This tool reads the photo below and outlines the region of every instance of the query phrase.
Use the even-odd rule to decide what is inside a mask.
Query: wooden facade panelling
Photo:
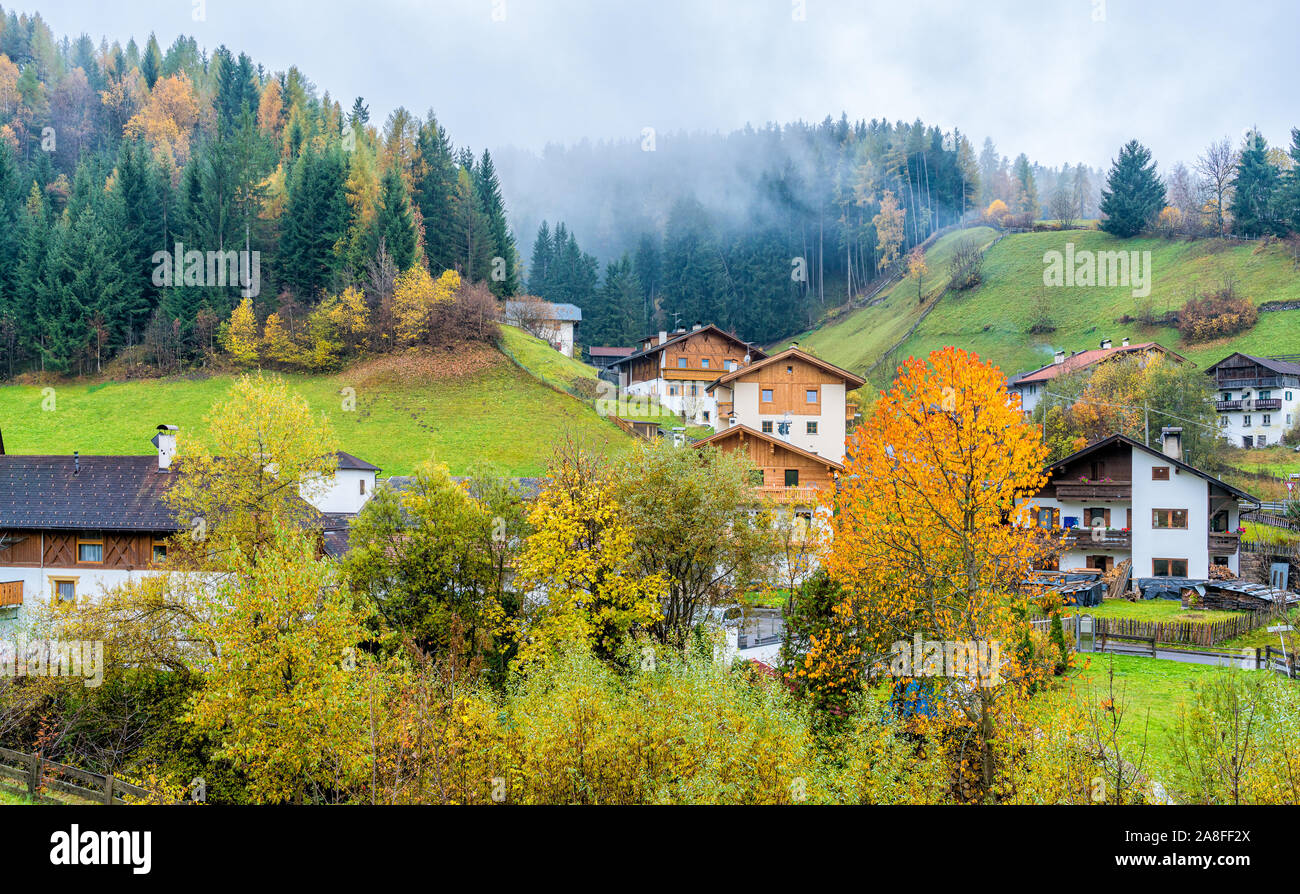
[[[718,449],[726,451],[744,450],[752,465],[763,473],[762,487],[770,489],[786,487],[786,470],[796,470],[798,474],[797,488],[827,489],[835,486],[834,468],[824,461],[773,442],[764,440],[739,429],[732,429],[733,435],[719,439],[715,444]]]
[[[151,567],[155,535],[147,532],[82,532],[57,530],[37,531],[10,531],[0,532],[0,566],[70,569],[78,568],[131,570]],[[103,562],[77,562],[77,542],[79,537],[83,540],[103,540]],[[167,536],[159,533],[158,538]]]

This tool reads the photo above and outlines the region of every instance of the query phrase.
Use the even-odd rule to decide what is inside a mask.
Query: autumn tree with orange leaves
[[[913,643],[913,636],[948,643],[982,643],[998,645],[997,660],[969,668],[970,675],[927,675],[922,681],[933,694],[931,718],[953,759],[961,797],[979,797],[993,788],[998,761],[998,727],[1032,685],[1014,645],[1024,640],[1028,598],[1022,586],[1042,548],[1042,534],[1031,526],[1031,500],[1044,482],[1045,449],[1038,434],[1009,399],[999,368],[952,347],[904,363],[892,389],[880,398],[870,418],[850,437],[846,472],[842,477],[827,567],[845,593],[829,634],[809,646],[804,663],[807,672],[845,676],[851,671],[885,674],[895,642]]]

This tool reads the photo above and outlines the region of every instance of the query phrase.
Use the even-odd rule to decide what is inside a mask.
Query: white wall
[[[1271,398],[1282,400],[1282,406],[1279,410],[1262,411],[1255,409],[1249,411],[1237,410],[1218,413],[1219,434],[1236,447],[1241,447],[1245,436],[1252,437],[1252,446],[1258,446],[1259,438],[1264,437],[1268,446],[1281,443],[1283,437],[1295,424],[1300,417],[1300,387],[1285,386],[1267,389]],[[1232,399],[1241,400],[1248,392],[1253,399],[1259,397],[1259,388],[1234,389],[1227,388],[1216,392],[1216,400],[1223,399],[1225,394],[1230,394]],[[1263,424],[1266,416],[1270,420],[1268,425]],[[1251,419],[1249,426],[1244,422],[1247,418]],[[1223,426],[1224,418],[1229,422]]]
[[[1209,565],[1208,542],[1209,525],[1208,502],[1208,483],[1198,476],[1179,469],[1164,459],[1133,448],[1133,507],[1134,577],[1153,577],[1152,558],[1188,559],[1188,576],[1192,578],[1207,578]],[[1152,527],[1152,509],[1185,509],[1188,513],[1187,529],[1156,529]],[[1151,470],[1154,466],[1170,466],[1169,481],[1151,481]]]
[[[311,486],[304,485],[300,490],[301,495],[318,510],[324,513],[345,513],[354,514],[360,511],[373,495],[376,483],[376,472],[367,470],[339,469],[327,484]],[[364,480],[365,489],[363,494],[360,486]]]
[[[790,414],[791,429],[789,436],[782,439],[795,446],[836,462],[843,462],[845,454],[846,422],[846,390],[843,383],[820,385],[820,414]],[[780,437],[776,426],[787,418],[784,414],[762,413],[760,403],[762,384],[758,382],[734,382],[734,411],[738,423],[762,432],[762,422],[772,421],[772,435]],[[807,434],[807,425],[809,421],[817,423],[817,434]]]
[[[54,593],[54,578],[76,578],[76,598],[100,598],[106,590],[142,577],[163,573],[148,569],[99,569],[77,566],[68,568],[50,567],[42,568],[36,567],[0,566],[0,582],[23,581],[23,605],[16,614],[18,620],[31,616],[31,608],[35,603],[51,601]],[[0,624],[13,612],[0,608]]]

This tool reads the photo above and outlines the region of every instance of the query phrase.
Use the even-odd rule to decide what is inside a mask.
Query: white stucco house
[[[1239,572],[1240,514],[1258,507],[1258,501],[1246,493],[1182,461],[1181,428],[1165,428],[1162,433],[1162,449],[1158,450],[1122,435],[1113,435],[1054,463],[1047,469],[1048,481],[1034,500],[1039,526],[1067,529],[1066,549],[1059,562],[1060,569],[1087,567],[1107,570],[1130,558],[1134,579],[1168,577],[1207,580],[1211,563]]]
[[[573,357],[575,353],[575,338],[576,328],[582,321],[582,310],[575,305],[564,303],[553,303],[536,300],[506,300],[504,304],[502,320],[508,325],[515,326],[548,342],[554,348],[567,357]]]
[[[1205,373],[1214,377],[1219,434],[1235,446],[1249,448],[1265,447],[1281,443],[1284,435],[1295,427],[1300,419],[1300,363],[1270,358],[1234,353],[1208,368]]]
[[[1055,352],[1053,362],[1037,369],[1017,374],[1008,381],[1008,390],[1020,396],[1020,407],[1027,415],[1031,414],[1052,386],[1052,381],[1060,376],[1091,369],[1101,363],[1114,359],[1130,357],[1148,358],[1161,355],[1175,362],[1185,362],[1185,358],[1154,342],[1131,344],[1129,338],[1124,338],[1118,347],[1113,346],[1111,339],[1102,340],[1098,348],[1078,351],[1068,355],[1063,349]]]

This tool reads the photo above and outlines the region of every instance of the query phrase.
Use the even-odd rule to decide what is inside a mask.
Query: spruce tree
[[[398,271],[405,271],[414,264],[417,240],[414,220],[406,187],[396,166],[390,166],[383,176],[380,198],[370,244],[372,257],[378,254],[379,244],[382,240]]]
[[[1105,217],[1100,226],[1102,230],[1122,238],[1129,238],[1138,234],[1153,221],[1165,205],[1166,193],[1164,186],[1156,172],[1156,165],[1149,150],[1133,139],[1121,149],[1107,177],[1107,186],[1102,190],[1100,210]]]
[[[431,271],[435,273],[455,268],[457,263],[455,210],[454,206],[457,189],[457,171],[450,142],[445,131],[431,113],[420,128],[417,137],[417,161],[413,192],[413,200],[419,209],[425,232],[425,252]]]
[[[1258,131],[1252,131],[1240,155],[1233,183],[1233,199],[1231,205],[1234,230],[1239,234],[1254,237],[1280,233],[1278,206],[1280,177],[1278,170],[1269,160],[1267,143]]]
[[[533,245],[532,256],[528,271],[528,290],[534,295],[543,296],[549,287],[549,272],[553,262],[554,249],[548,222],[544,220],[539,227],[538,232]]]
[[[518,290],[516,247],[506,217],[506,211],[499,183],[490,153],[485,149],[480,161],[475,170],[475,179],[482,207],[487,218],[493,273],[489,288],[499,297],[507,297],[515,294]],[[500,279],[495,278],[497,264],[502,268]]]

